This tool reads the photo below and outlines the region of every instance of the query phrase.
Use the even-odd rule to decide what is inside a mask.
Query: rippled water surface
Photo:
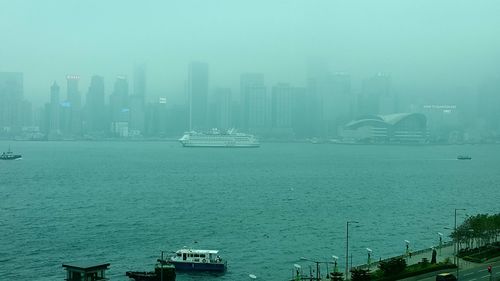
[[[454,208],[466,208],[458,217],[459,223],[467,214],[499,212],[500,146],[362,146],[264,143],[259,149],[223,149],[183,148],[175,142],[0,142],[0,151],[10,144],[15,151],[23,154],[23,160],[0,162],[0,280],[56,280],[63,280],[66,274],[61,266],[64,262],[88,260],[111,263],[109,274],[112,280],[126,280],[125,270],[151,270],[161,250],[170,251],[187,246],[222,250],[220,254],[228,260],[229,270],[224,276],[178,274],[178,280],[247,280],[250,273],[262,280],[285,280],[290,277],[294,262],[308,266],[300,257],[326,261],[333,255],[340,256],[340,266],[345,264],[346,220],[357,220],[359,224],[350,228],[350,252],[355,263],[365,263],[367,247],[372,248],[375,260],[404,252],[404,240],[409,240],[413,249],[425,248],[437,243],[437,232],[449,233],[454,221]],[[456,155],[466,153],[474,158],[470,161],[456,161]]]

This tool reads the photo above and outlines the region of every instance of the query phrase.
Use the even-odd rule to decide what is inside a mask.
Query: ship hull
[[[222,272],[226,271],[226,264],[222,263],[200,263],[186,262],[182,262],[170,261],[170,263],[174,264],[176,270],[181,271],[207,271],[218,272]]]
[[[20,155],[14,155],[12,156],[6,156],[4,157],[0,156],[0,160],[13,160],[20,159],[23,157]]]
[[[183,147],[204,147],[223,148],[257,148],[261,146],[258,144],[231,144],[219,143],[221,144],[215,143],[206,144],[200,143],[184,143],[182,142]]]

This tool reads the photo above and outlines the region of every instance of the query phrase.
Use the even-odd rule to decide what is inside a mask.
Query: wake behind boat
[[[176,270],[183,271],[205,271],[222,272],[226,271],[227,267],[227,262],[218,255],[219,251],[215,250],[187,249],[181,249],[175,252],[175,255],[170,258],[169,262],[174,265]]]
[[[201,133],[193,131],[185,133],[185,135],[179,140],[184,147],[226,147],[249,148],[254,148],[260,146],[259,142],[253,135],[242,133],[238,133],[233,129],[223,132],[213,128],[210,132],[205,133]]]
[[[2,154],[0,156],[0,160],[12,160],[21,159],[22,157],[22,155],[18,154],[13,154],[9,146],[9,150],[6,152],[2,152]]]

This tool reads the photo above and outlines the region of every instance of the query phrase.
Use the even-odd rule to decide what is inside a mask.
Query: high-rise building
[[[278,138],[284,138],[288,139],[293,138],[292,121],[293,96],[294,90],[289,84],[284,83],[280,83],[272,87],[271,100],[271,113],[272,135]]]
[[[136,135],[142,135],[145,130],[145,111],[146,89],[146,64],[137,64],[134,68],[134,88],[133,95],[129,98],[130,117],[130,121],[129,125],[131,134]]]
[[[477,99],[477,115],[480,127],[483,127],[486,131],[490,130],[490,132],[484,134],[485,139],[491,138],[492,133],[491,130],[492,130],[498,135],[500,132],[500,75],[495,77],[490,77],[486,79],[479,85]]]
[[[136,64],[134,67],[134,88],[133,95],[140,96],[144,98],[146,97],[146,65],[144,64]]]
[[[208,87],[209,81],[208,64],[201,62],[191,62],[189,66],[188,75],[188,82],[187,87],[189,111],[190,129],[195,130],[202,130],[207,129],[208,109]]]
[[[362,91],[358,99],[357,116],[382,114],[383,115],[395,113],[397,110],[397,98],[391,90],[391,79],[390,75],[382,73],[377,73],[374,77],[364,80],[362,86]]]
[[[325,133],[325,119],[324,114],[325,106],[322,99],[328,94],[327,78],[330,74],[328,64],[325,59],[319,58],[312,58],[314,59],[309,59],[307,69],[307,83],[305,99],[305,105],[307,114],[302,117],[309,126],[304,133],[306,133],[309,137],[313,136],[317,137],[319,136],[324,137]]]
[[[243,118],[242,117],[243,124],[243,128],[255,132],[261,131],[266,128],[270,127],[269,120],[269,105],[266,88],[264,84],[264,76],[260,73],[246,73],[241,75],[240,80],[240,92],[242,104]]]
[[[128,84],[127,77],[122,75],[118,75],[116,79],[114,86],[114,90],[110,97],[111,123],[111,132],[117,136],[126,137],[129,135],[129,129],[130,111],[128,101],[129,93],[128,95],[129,88]]]
[[[272,103],[271,120],[273,128],[286,129],[291,129],[292,125],[292,102],[293,88],[288,84],[284,83],[280,83],[272,87]]]
[[[108,127],[106,120],[105,103],[105,99],[104,78],[101,76],[96,75],[92,76],[90,85],[88,91],[86,101],[86,131],[89,133],[96,134],[94,133],[103,134]]]
[[[23,90],[23,73],[13,72],[0,72],[0,134],[15,134],[20,131],[22,124],[22,112]]]
[[[66,108],[65,120],[64,133],[71,136],[77,136],[81,135],[82,131],[82,112],[81,95],[79,91],[79,85],[80,76],[76,75],[66,75],[67,83],[67,103],[65,104]]]
[[[295,137],[303,139],[312,136],[311,131],[310,116],[311,114],[308,110],[308,101],[306,88],[302,87],[293,87],[292,104],[292,125]]]
[[[217,88],[214,90],[215,106],[214,104],[215,112],[215,124],[217,128],[226,129],[230,128],[232,124],[231,118],[232,116],[232,100],[231,89],[227,88]]]
[[[50,102],[48,106],[48,120],[49,118],[48,127],[49,127],[47,131],[49,140],[55,139],[59,138],[61,134],[60,125],[60,88],[58,84],[54,81],[50,89]]]

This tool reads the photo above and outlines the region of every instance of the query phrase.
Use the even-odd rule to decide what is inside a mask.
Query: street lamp
[[[300,281],[302,277],[301,268],[302,267],[298,264],[294,264],[294,269],[295,269],[293,273],[292,271],[292,280],[295,280]]]
[[[371,262],[371,256],[372,250],[370,248],[366,248],[367,252],[367,256],[368,256],[367,258],[368,270],[370,270]]]
[[[349,224],[357,224],[360,222],[354,221],[347,221],[346,224],[346,259],[345,276],[346,280],[348,280],[348,275],[349,265],[348,261],[349,255],[348,253],[349,249]]]
[[[309,261],[315,263],[316,265],[316,280],[320,280],[320,269],[319,265],[320,263],[324,263],[328,264],[330,262],[324,261],[318,261],[309,259],[305,257],[302,257],[299,259]]]
[[[337,264],[338,257],[334,255],[332,255],[333,261],[334,259],[333,265],[334,263],[334,272],[337,272],[338,271]]]
[[[457,255],[458,250],[458,246],[457,241],[458,241],[457,228],[457,211],[464,211],[467,209],[459,208],[460,209],[455,208],[454,211],[454,233],[456,237],[454,245],[454,257],[455,265],[457,266],[456,271],[456,276],[458,280],[459,274],[459,261]]]
[[[409,255],[410,251],[409,247],[410,243],[410,241],[408,240],[404,240],[404,241],[406,245],[406,249],[405,251],[407,259],[408,260]]]
[[[439,254],[441,257],[442,252],[441,254],[442,242],[443,234],[440,232],[436,233],[439,235]]]

